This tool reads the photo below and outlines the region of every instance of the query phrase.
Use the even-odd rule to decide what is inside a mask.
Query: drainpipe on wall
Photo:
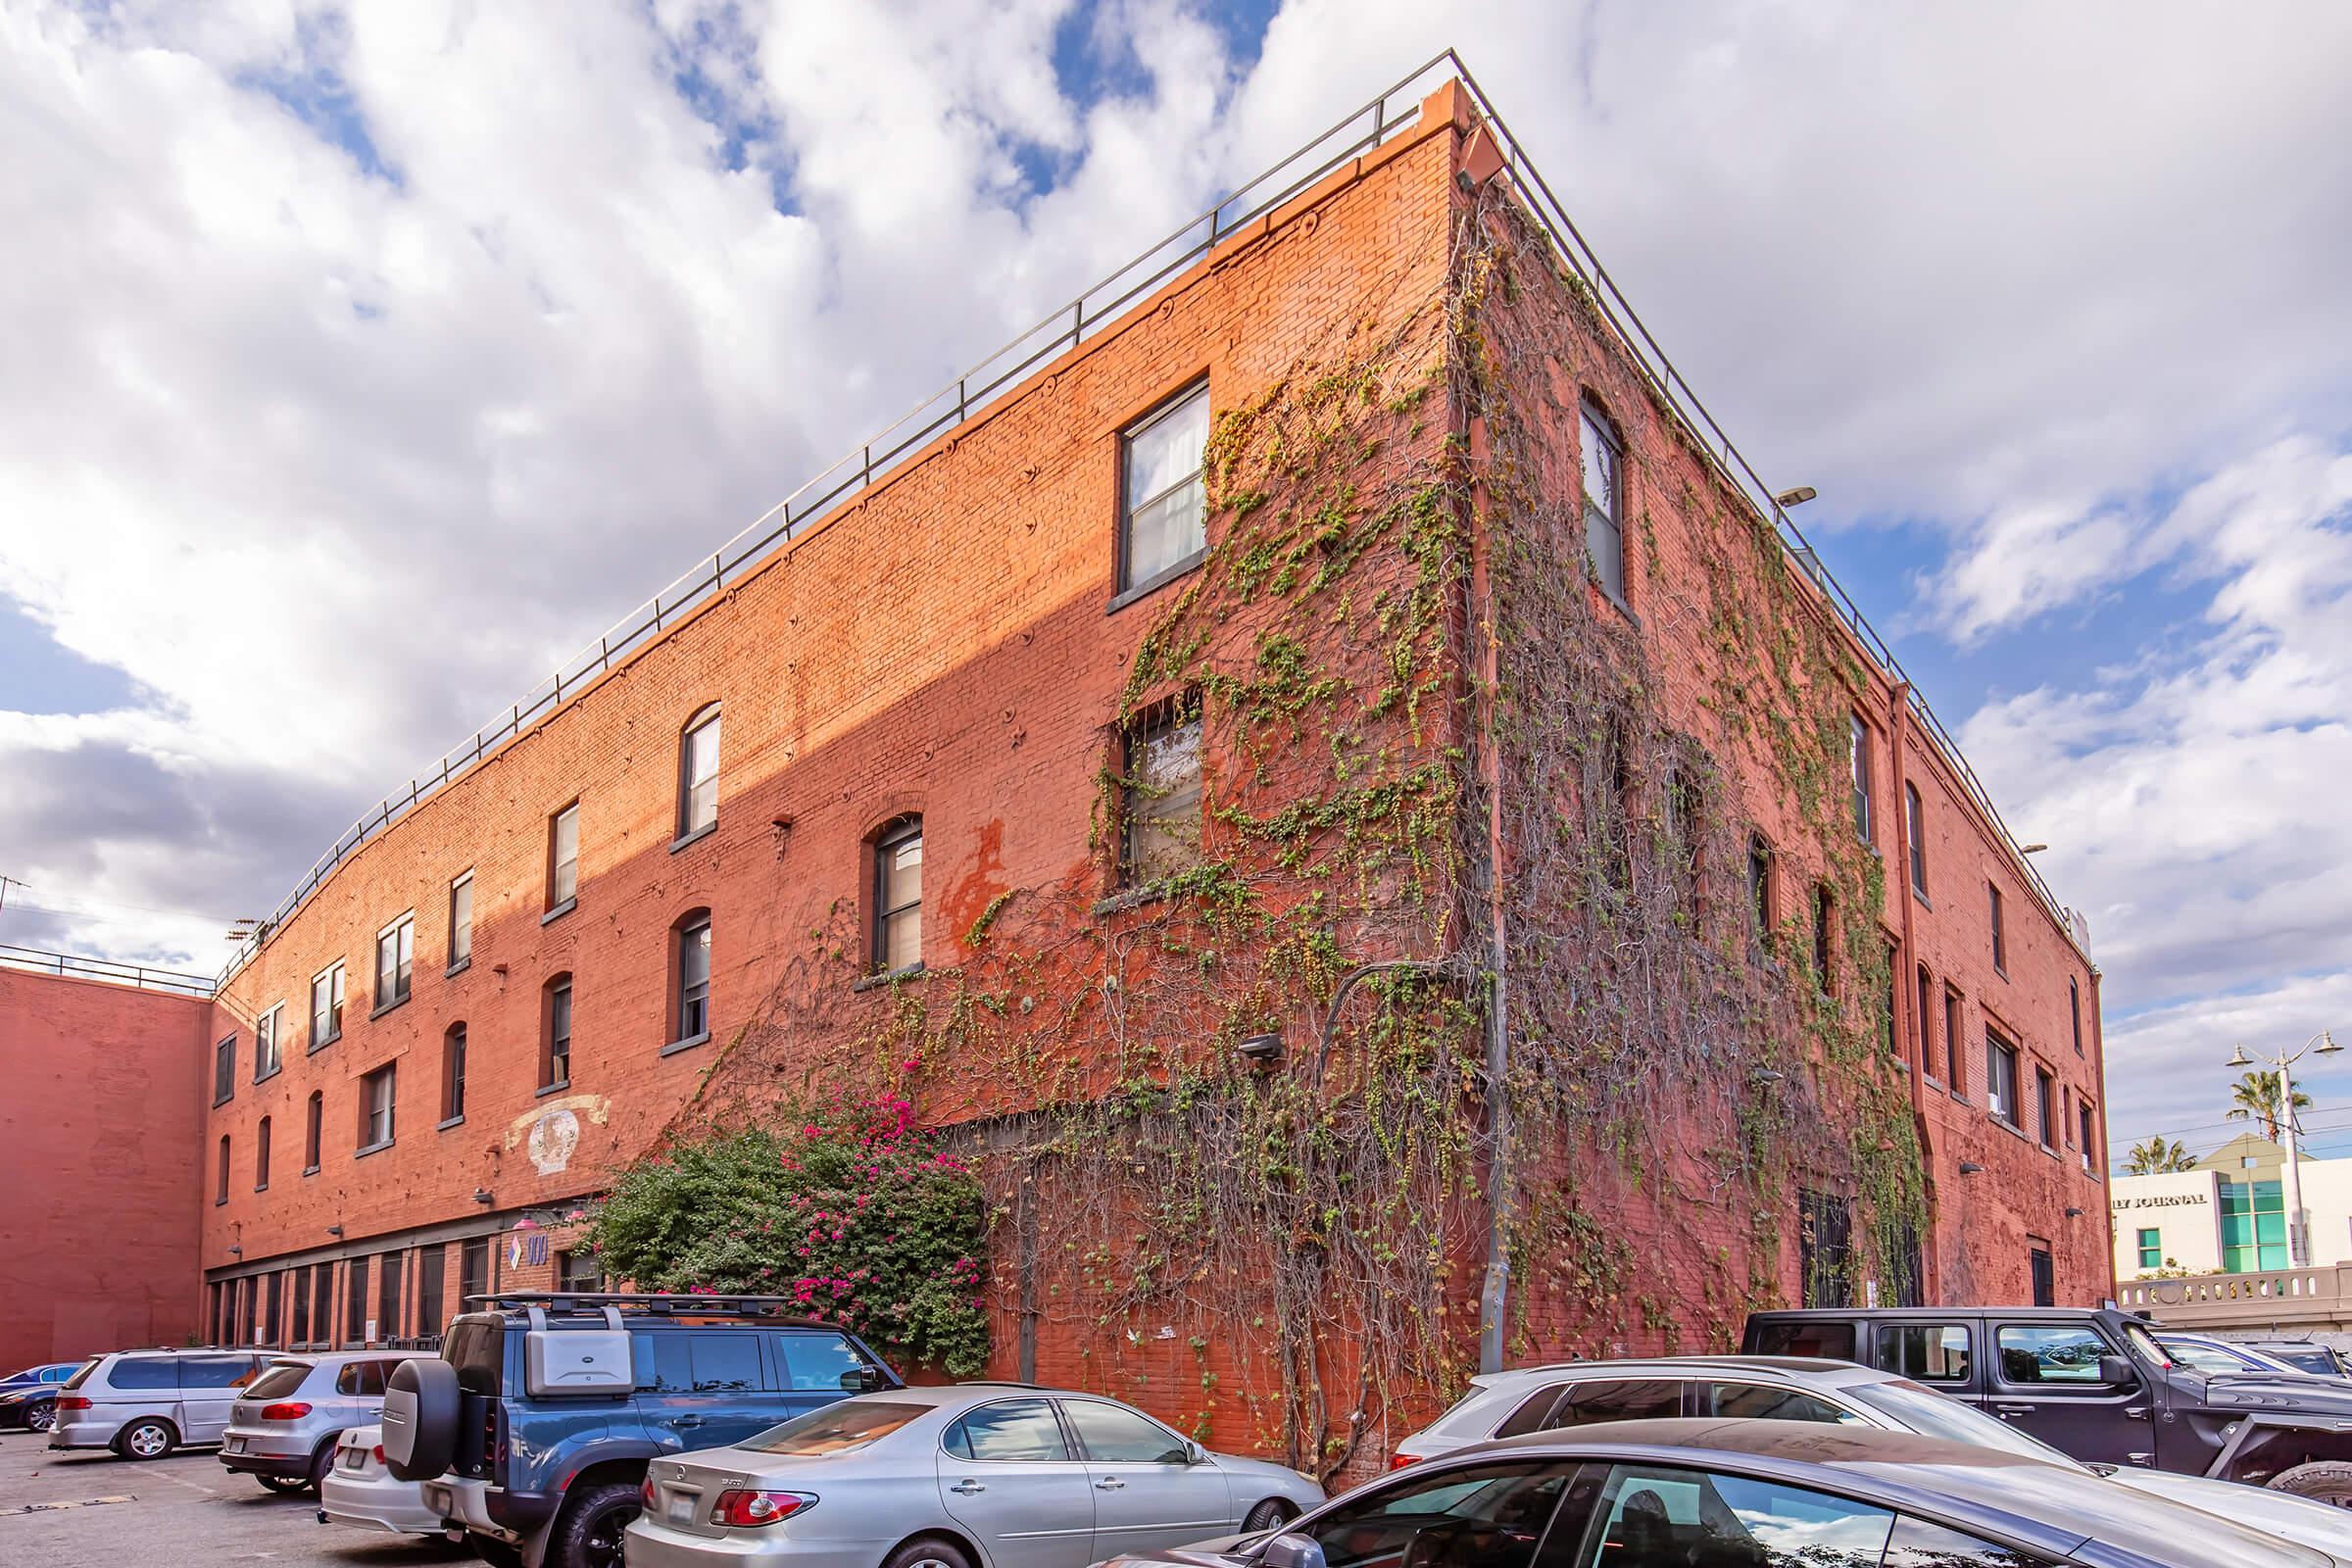
[[[1929,1020],[1921,1011],[1917,981],[1918,960],[1915,944],[1915,897],[1910,874],[1911,855],[1907,766],[1908,708],[1909,683],[1898,683],[1891,688],[1889,719],[1892,791],[1888,804],[1894,826],[1896,887],[1900,902],[1901,950],[1906,972],[1893,978],[1897,1010],[1907,1007],[1914,1015],[1910,1090],[1916,1124],[1920,1134],[1923,1164],[1933,1166],[1928,1143],[1924,1086]],[[1927,1217],[1929,1234],[1920,1239],[1922,1302],[1934,1302],[1938,1297],[1933,1213]]]
[[[1510,1098],[1507,997],[1507,919],[1503,896],[1504,858],[1500,762],[1494,735],[1494,703],[1499,684],[1499,652],[1484,486],[1472,481],[1472,589],[1481,642],[1477,717],[1481,779],[1488,799],[1487,831],[1490,985],[1485,1065],[1489,1145],[1486,1165],[1488,1233],[1479,1309],[1480,1370],[1486,1374],[1502,1370],[1509,1275],[1508,1236],[1513,1194],[1510,1152],[1513,1133]],[[1484,419],[1469,420],[1469,449],[1474,474],[1490,454]]]

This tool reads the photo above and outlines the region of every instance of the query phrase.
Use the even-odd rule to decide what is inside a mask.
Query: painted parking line
[[[0,1508],[0,1517],[66,1510],[114,1504],[134,1502],[138,1499],[135,1494],[117,1494],[85,1499],[72,1500],[44,1501]]]
[[[167,1470],[157,1470],[152,1473],[155,1479],[166,1481],[196,1491],[207,1495],[217,1496],[221,1494],[220,1490],[185,1478]]]

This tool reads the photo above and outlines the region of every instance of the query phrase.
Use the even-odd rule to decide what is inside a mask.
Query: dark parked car
[[[2348,1367],[2343,1353],[2331,1346],[2316,1341],[2274,1338],[2257,1338],[2236,1342],[2315,1376],[2352,1379],[2352,1367]]]
[[[1273,1533],[1110,1559],[1110,1568],[1186,1564],[1188,1568],[2046,1568],[2063,1562],[2128,1568],[2342,1568],[2345,1561],[2156,1497],[2130,1493],[2085,1470],[1964,1443],[1866,1428],[1770,1420],[1677,1419],[1619,1423],[1500,1440],[1428,1460],[1365,1486]]]
[[[0,1430],[48,1431],[54,1422],[57,1390],[83,1364],[77,1361],[35,1365],[0,1378]]]
[[[2037,1306],[1771,1310],[1748,1317],[1741,1348],[1750,1354],[1825,1356],[1891,1371],[1978,1406],[2081,1461],[2148,1467],[2257,1484],[2352,1506],[2352,1387],[2304,1376],[2200,1372],[2164,1350],[2148,1321],[2118,1310]]]
[[[785,1298],[547,1293],[482,1298],[492,1309],[459,1314],[444,1337],[442,1356],[402,1362],[386,1388],[381,1422],[387,1467],[401,1481],[421,1482],[424,1504],[467,1535],[477,1555],[493,1563],[543,1568],[618,1568],[625,1528],[638,1512],[651,1459],[730,1445],[854,1394],[904,1386],[866,1345],[842,1330],[792,1316],[799,1305]]]

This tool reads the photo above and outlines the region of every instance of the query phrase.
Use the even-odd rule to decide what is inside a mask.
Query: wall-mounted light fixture
[[[2067,1206],[2064,1211],[2066,1217],[2071,1218],[2081,1217],[2084,1211],[2081,1206]]]
[[[232,1244],[225,1249],[230,1257],[241,1257],[243,1252],[240,1245]]]
[[[478,1204],[489,1205],[494,1202],[494,1196],[490,1190],[478,1188],[472,1193],[472,1200]]]
[[[344,1228],[338,1223],[326,1227],[326,1234],[337,1239],[344,1237]]]
[[[1964,1176],[1982,1173],[1985,1169],[1983,1164],[1974,1161],[1962,1160],[1958,1166],[1958,1173]]]
[[[1285,1046],[1282,1036],[1274,1031],[1250,1035],[1238,1042],[1236,1049],[1241,1055],[1253,1063],[1264,1066],[1271,1066],[1280,1062],[1285,1053]]]

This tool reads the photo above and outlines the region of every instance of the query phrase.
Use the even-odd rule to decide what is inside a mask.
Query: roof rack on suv
[[[808,1314],[805,1303],[794,1297],[691,1293],[605,1293],[551,1291],[503,1291],[466,1297],[464,1300],[493,1308],[529,1308],[601,1314],[602,1308],[612,1307],[626,1314],[672,1316],[733,1316],[777,1320],[830,1328],[838,1327]]]

